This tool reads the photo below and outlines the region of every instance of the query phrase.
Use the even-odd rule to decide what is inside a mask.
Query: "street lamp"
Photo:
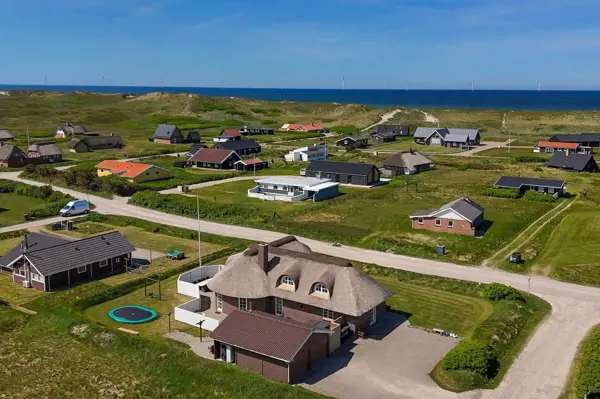
[[[168,331],[170,334],[171,330],[171,318],[172,312],[169,312],[167,313],[168,317]]]
[[[200,342],[202,342],[202,334],[203,330],[202,329],[202,325],[204,321],[205,320],[202,320],[197,323],[199,327],[200,333]]]

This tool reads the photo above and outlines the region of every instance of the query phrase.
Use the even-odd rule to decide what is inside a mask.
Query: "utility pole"
[[[30,138],[29,129],[27,125],[27,134],[28,148],[30,145]]]
[[[199,262],[199,266],[201,270],[201,276],[202,274],[202,261],[201,256],[202,258],[201,247],[201,241],[200,220],[200,204],[199,197],[198,195],[196,196],[197,200],[197,214],[198,234],[198,250]]]

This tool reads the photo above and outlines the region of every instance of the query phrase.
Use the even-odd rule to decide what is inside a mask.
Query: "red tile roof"
[[[230,150],[211,148],[202,148],[193,155],[190,159],[190,161],[202,162],[211,163],[221,163],[225,161],[234,151]]]
[[[96,165],[96,169],[109,169],[112,174],[117,174],[123,177],[129,178],[133,178],[143,172],[149,168],[153,166],[153,165],[120,161],[106,160]]]
[[[575,150],[577,149],[579,145],[578,143],[562,142],[541,141],[538,143],[538,147],[562,148],[563,148]]]
[[[212,332],[211,336],[214,340],[287,362],[291,362],[297,353],[312,334],[314,330],[311,326],[295,321],[257,311],[245,311],[235,310]]]
[[[241,136],[241,134],[238,129],[232,128],[227,128],[222,131],[224,132],[226,136],[231,137],[237,137]]]

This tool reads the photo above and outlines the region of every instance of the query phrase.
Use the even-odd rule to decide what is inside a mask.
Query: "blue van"
[[[60,210],[60,215],[66,217],[83,214],[89,213],[89,205],[88,201],[84,200],[73,200],[75,201],[70,201],[67,205]]]

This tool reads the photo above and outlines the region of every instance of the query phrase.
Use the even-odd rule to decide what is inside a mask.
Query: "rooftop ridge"
[[[271,320],[293,327],[301,328],[307,330],[312,331],[316,330],[314,328],[304,323],[300,322],[290,322],[288,319],[276,316],[273,316],[261,311],[245,310],[240,310],[236,310],[244,313],[251,314],[256,316],[267,320]]]
[[[343,267],[354,267],[350,261],[340,258],[318,253],[305,253],[281,248],[276,246],[272,246],[269,242],[269,253],[305,259],[311,261]],[[243,254],[246,256],[254,256],[258,255],[258,244],[252,244]],[[285,243],[291,242],[291,240]],[[278,245],[284,245],[284,243]]]
[[[61,246],[79,243],[85,241],[92,239],[109,235],[122,234],[118,231],[110,231],[110,232],[88,237],[82,239],[64,242],[51,247],[29,251],[24,252],[24,254],[33,254],[36,252],[43,251],[47,250],[51,248],[61,247]],[[52,236],[50,237],[57,238]],[[58,238],[60,239],[60,237],[56,237]],[[36,233],[39,234],[41,233]]]

